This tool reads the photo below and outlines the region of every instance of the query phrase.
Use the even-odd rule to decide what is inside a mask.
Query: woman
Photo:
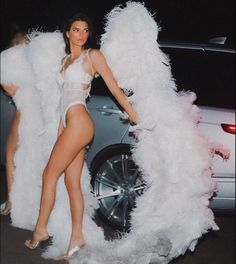
[[[18,139],[18,128],[20,120],[20,112],[17,108],[13,117],[7,139],[6,146],[6,173],[7,183],[8,197],[4,207],[0,212],[1,215],[7,215],[10,213],[11,209],[11,204],[10,200],[9,195],[10,194],[13,182],[13,175],[15,167],[14,160],[15,153],[17,149]],[[18,31],[14,36],[11,41],[10,43],[10,47],[11,47],[22,44],[27,43],[27,39],[25,34],[24,32]],[[2,84],[2,86],[5,92],[12,97],[14,97],[15,93],[16,93],[17,89],[16,87],[10,85]]]
[[[91,24],[88,18],[83,14],[78,14],[68,21],[64,31],[64,38],[66,45],[66,51],[68,55],[63,59],[59,79],[62,85],[61,110],[61,116],[62,120],[59,126],[59,136],[55,144],[48,162],[43,174],[43,183],[40,208],[38,220],[34,231],[32,240],[28,240],[24,243],[28,248],[33,249],[37,248],[41,242],[49,239],[49,235],[47,231],[47,225],[49,217],[54,205],[56,185],[60,175],[65,171],[65,184],[69,195],[72,221],[72,231],[68,251],[62,258],[67,259],[74,255],[85,243],[82,229],[83,211],[83,197],[80,186],[80,180],[82,168],[84,163],[85,149],[92,139],[94,134],[94,125],[92,120],[87,111],[85,100],[89,93],[92,80],[96,72],[101,75],[111,92],[120,104],[128,114],[133,123],[138,123],[138,117],[122,91],[118,86],[116,81],[101,52],[95,49],[88,49],[87,43],[91,37]]]
[[[15,167],[14,162],[14,156],[17,148],[18,140],[18,127],[20,119],[20,112],[17,108],[12,119],[10,128],[7,139],[6,146],[6,169],[7,187],[8,195],[7,200],[4,207],[0,212],[1,215],[7,215],[10,213],[11,209],[11,204],[9,196],[13,182],[14,178],[13,175]],[[16,88],[12,86],[2,85],[3,89],[11,96],[15,96],[14,95],[16,91]]]

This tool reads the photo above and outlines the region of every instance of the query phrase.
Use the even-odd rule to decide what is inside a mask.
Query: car
[[[234,89],[235,85],[234,70],[234,62],[235,50],[225,45],[224,38],[216,38],[204,43],[192,43],[172,41],[160,41],[160,47],[170,58],[173,76],[176,80],[178,90],[190,90],[196,92],[198,97],[196,103],[201,111],[201,116],[199,127],[209,138],[211,142],[216,142],[223,145],[230,150],[231,156],[227,162],[223,162],[222,158],[216,155],[214,159],[213,178],[218,182],[218,191],[210,203],[210,208],[221,210],[233,210],[235,206],[235,150],[234,146],[235,140],[235,112]],[[99,203],[99,216],[106,222],[110,224],[115,228],[121,228],[126,229],[130,227],[130,213],[134,207],[136,197],[141,196],[145,190],[146,185],[132,159],[131,148],[134,143],[134,137],[129,132],[130,123],[120,118],[123,112],[99,77],[93,82],[92,94],[87,104],[90,113],[95,123],[95,136],[88,149],[86,160],[91,172],[91,182],[94,194]],[[14,110],[11,100],[2,94],[1,99],[2,104],[1,119],[5,121],[1,127],[2,140],[1,145],[1,156],[4,160],[5,141],[10,120]]]

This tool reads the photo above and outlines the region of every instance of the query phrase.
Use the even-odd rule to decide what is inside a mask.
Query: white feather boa
[[[110,242],[105,240],[102,230],[96,226],[92,219],[93,210],[98,206],[90,191],[88,170],[85,163],[82,178],[82,185],[85,201],[84,231],[87,247],[69,263],[108,264],[147,264],[152,256],[161,263],[166,263],[183,253],[188,249],[193,250],[199,238],[210,229],[218,230],[212,211],[208,208],[209,200],[215,189],[215,183],[211,178],[211,147],[197,128],[198,110],[192,103],[196,97],[191,93],[177,93],[175,83],[172,77],[168,59],[161,51],[156,41],[159,29],[154,20],[141,3],[128,2],[126,8],[116,7],[107,15],[107,22],[101,48],[120,86],[126,91],[132,91],[133,95],[129,97],[141,121],[133,130],[138,140],[132,150],[134,160],[137,164],[148,186],[146,192],[136,201],[136,207],[132,213],[132,231],[121,238]],[[2,54],[2,83],[11,83],[19,87],[15,98],[17,106],[21,111],[21,120],[19,130],[19,145],[15,159],[16,167],[11,198],[13,206],[11,215],[13,225],[33,230],[38,213],[41,185],[41,176],[56,138],[59,115],[58,106],[61,95],[56,82],[56,74],[60,66],[61,59],[64,55],[64,44],[60,33],[41,33],[32,36],[29,44],[6,50]],[[67,249],[71,226],[68,196],[61,176],[58,184],[56,201],[48,227],[49,234],[54,236],[53,244],[43,256],[55,258]]]
[[[132,246],[122,246],[130,249],[129,255],[133,250],[140,253],[156,252],[155,257],[164,263],[182,254],[188,249],[193,250],[199,237],[210,229],[217,230],[212,211],[208,207],[209,199],[216,189],[216,185],[211,177],[212,153],[211,146],[206,138],[202,136],[197,126],[199,114],[196,106],[192,104],[195,99],[194,93],[176,93],[176,86],[171,74],[170,64],[167,57],[161,51],[156,41],[159,29],[153,18],[142,4],[133,2],[128,2],[125,8],[115,7],[107,16],[105,32],[101,40],[101,50],[105,56],[120,86],[126,91],[132,91],[133,95],[129,98],[140,118],[140,123],[132,129],[138,139],[133,148],[133,158],[139,167],[144,179],[149,187],[142,197],[137,200],[136,207],[132,214],[132,227],[130,237],[132,237]]]

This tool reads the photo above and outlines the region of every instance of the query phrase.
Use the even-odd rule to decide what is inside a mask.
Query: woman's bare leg
[[[9,193],[10,193],[14,178],[13,177],[13,173],[15,169],[14,158],[18,143],[18,129],[20,118],[20,111],[18,110],[17,109],[13,117],[8,135],[6,145],[6,174],[7,182],[8,196],[5,207],[1,214],[8,214],[10,211],[11,207],[11,203],[9,197]]]
[[[81,246],[85,243],[82,228],[83,223],[84,201],[80,183],[82,171],[84,163],[85,152],[85,148],[83,148],[79,153],[75,159],[73,161],[68,167],[65,172],[65,184],[68,191],[70,202],[71,213],[72,219],[72,231],[70,240],[69,249],[70,249],[78,245]]]
[[[50,158],[46,167],[43,174],[43,182],[39,215],[37,223],[35,229],[34,236],[32,241],[26,241],[26,245],[30,246],[34,245],[36,241],[41,239],[47,236],[47,225],[50,214],[54,205],[55,200],[56,186],[58,179],[60,176],[72,162],[76,158],[78,154],[91,140],[93,136],[94,130],[94,126],[92,120],[87,113],[84,107],[80,105],[72,106],[68,112],[68,120],[66,128],[62,131],[53,148]]]

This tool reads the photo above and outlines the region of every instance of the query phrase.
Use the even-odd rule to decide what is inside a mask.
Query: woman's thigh
[[[16,151],[18,143],[18,128],[20,120],[20,111],[18,110],[17,109],[14,115],[12,120],[11,125],[8,136],[6,146],[6,152],[14,154],[15,150]]]
[[[67,125],[61,133],[56,142],[54,146],[47,166],[47,170],[49,170],[55,174],[59,176],[71,163],[85,146],[90,143],[94,133],[94,127],[93,122],[86,110],[82,109],[80,105],[72,106],[73,109],[68,109],[67,121]]]

